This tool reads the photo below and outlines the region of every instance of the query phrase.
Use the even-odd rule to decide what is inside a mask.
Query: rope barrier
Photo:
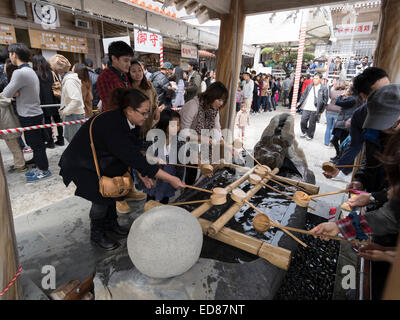
[[[69,121],[58,123],[45,124],[32,126],[20,128],[12,128],[8,129],[0,130],[0,135],[5,135],[13,133],[21,133],[21,132],[34,130],[41,129],[50,128],[58,126],[69,125],[83,123],[87,121],[89,119],[84,119],[82,120],[77,120]]]
[[[0,293],[0,297],[4,295],[15,282],[17,278],[18,278],[22,271],[22,265],[20,265],[18,270],[16,274],[4,290]]]

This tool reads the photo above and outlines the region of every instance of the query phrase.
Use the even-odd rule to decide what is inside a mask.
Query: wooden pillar
[[[400,1],[396,0],[383,0],[382,2],[379,32],[379,38],[378,40],[374,58],[374,64],[378,67],[383,69],[387,72],[392,83],[400,83],[400,36],[399,38],[400,30]]]
[[[16,274],[19,266],[18,259],[18,251],[16,241],[12,212],[7,183],[2,158],[0,152],[0,294],[5,289]],[[21,296],[21,290],[19,286],[19,281],[17,280],[9,289],[6,293],[0,296],[0,300],[18,300]]]
[[[242,52],[243,41],[245,21],[244,9],[244,0],[232,0],[230,13],[220,16],[221,22],[220,29],[216,75],[216,80],[222,82],[227,88],[229,92],[229,97],[227,102],[223,109],[220,112],[221,129],[228,128],[233,129],[236,112],[236,98],[237,82],[239,77]]]
[[[396,0],[382,0],[379,33],[379,37],[374,58],[374,64],[387,72],[392,83],[400,83],[400,19],[400,1]],[[392,266],[390,272],[386,281],[386,285],[383,297],[384,300],[400,299],[400,237],[397,246],[397,253],[395,261]]]
[[[386,281],[385,288],[383,296],[383,300],[400,300],[400,236],[398,239],[396,254],[395,262],[392,264],[391,269],[388,276]]]

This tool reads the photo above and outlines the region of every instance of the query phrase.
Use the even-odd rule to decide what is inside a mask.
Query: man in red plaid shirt
[[[111,91],[116,88],[127,88],[131,86],[128,80],[127,74],[130,68],[130,62],[133,56],[133,50],[128,44],[122,41],[115,41],[110,44],[108,50],[111,66],[103,70],[99,76],[96,85],[98,94],[102,102],[102,111],[112,110],[117,108],[117,106],[112,106],[110,101],[111,95]]]

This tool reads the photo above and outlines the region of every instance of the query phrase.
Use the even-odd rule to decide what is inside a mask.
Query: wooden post
[[[400,83],[400,40],[399,36],[400,30],[400,22],[399,18],[400,14],[400,2],[397,0],[382,0],[379,33],[379,37],[376,48],[374,59],[374,65],[385,70],[387,72],[392,83]]]
[[[383,300],[400,300],[400,238],[399,236],[398,240],[395,260],[391,267],[391,269],[387,278],[386,282],[383,296]]]
[[[18,253],[12,213],[7,182],[5,175],[4,166],[0,152],[0,293],[5,289],[16,274],[19,268]],[[0,296],[0,300],[19,300],[21,296],[22,291],[19,285],[19,280],[17,280],[8,290],[4,295]]]
[[[241,60],[245,22],[244,7],[244,0],[232,0],[230,13],[220,16],[221,22],[220,29],[216,75],[216,80],[222,82],[227,88],[230,94],[227,102],[223,109],[220,112],[220,120],[222,129],[228,128],[233,129],[234,122],[236,111],[236,98],[237,82],[239,77]]]
[[[399,18],[400,14],[400,2],[397,0],[383,0],[381,7],[381,14],[378,40],[374,58],[374,64],[378,67],[383,69],[387,72],[392,83],[399,83],[400,79],[400,40],[399,36],[400,30],[400,22]],[[391,270],[387,279],[383,297],[384,300],[400,299],[400,237],[397,247],[397,253],[395,261],[391,267]]]

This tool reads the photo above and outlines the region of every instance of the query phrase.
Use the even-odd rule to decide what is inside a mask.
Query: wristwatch
[[[376,201],[376,200],[372,195],[371,193],[369,198],[370,202],[371,203],[375,203]]]

